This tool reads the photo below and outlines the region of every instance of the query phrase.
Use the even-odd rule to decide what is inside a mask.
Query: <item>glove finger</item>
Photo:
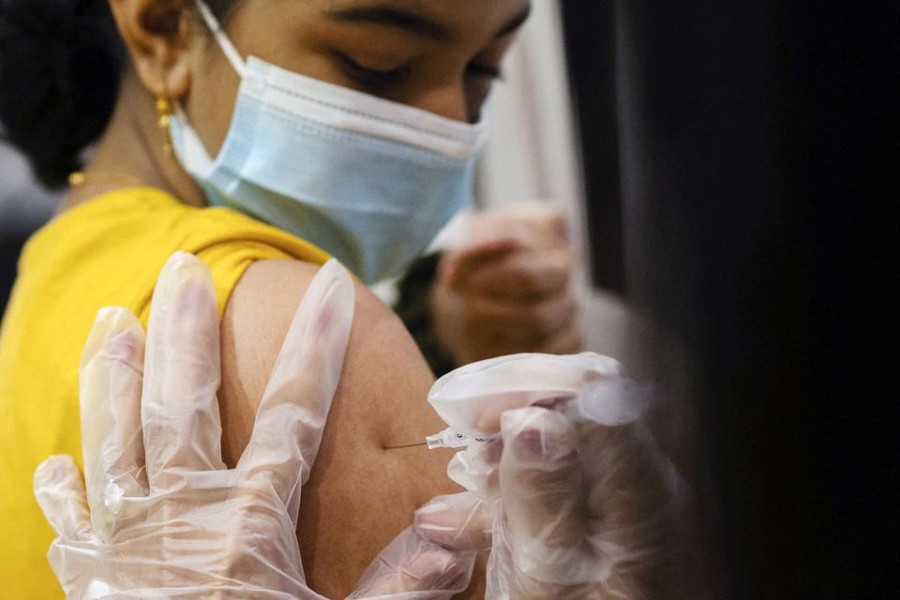
[[[144,333],[136,317],[124,308],[105,308],[99,312],[85,347],[80,366],[80,387],[82,443],[88,499],[95,531],[102,531],[101,522],[108,509],[113,513],[118,512],[115,501],[124,496],[147,495],[140,408],[143,369]]]
[[[45,517],[59,537],[64,540],[88,540],[92,534],[90,518],[83,480],[77,466],[72,458],[66,454],[48,457],[36,469],[33,482],[35,497]]]
[[[498,498],[499,494],[498,474],[499,464],[503,449],[502,439],[483,442],[471,441],[465,450],[457,452],[448,464],[447,473],[449,478],[467,490],[476,494],[481,498],[489,500]]]
[[[290,326],[259,408],[250,441],[237,467],[251,478],[268,478],[288,509],[292,519],[296,522],[300,498],[300,487],[306,482],[318,451],[326,421],[341,374],[353,318],[355,293],[353,281],[340,263],[333,259],[321,268],[311,283]]]
[[[665,494],[666,488],[658,463],[659,459],[648,433],[643,426],[631,425],[616,427],[591,426],[582,424],[584,450],[593,457],[592,465],[587,474],[591,485],[589,500],[586,506],[589,514],[599,527],[606,530],[628,527],[638,523],[645,517]]]
[[[173,484],[172,471],[177,470],[204,471],[225,468],[221,458],[221,425],[216,394],[220,379],[220,355],[218,311],[211,274],[198,257],[179,251],[169,259],[163,269],[154,292],[147,338],[142,408],[142,417],[148,477],[152,488],[163,488]]]
[[[505,446],[500,465],[500,491],[506,540],[518,572],[540,581],[563,583],[578,583],[592,576],[583,570],[588,566],[584,560],[586,516],[584,512],[585,488],[577,445],[577,435],[570,422],[562,414],[542,408],[532,407],[508,411],[501,416],[501,430]]]
[[[587,538],[599,560],[616,572],[622,583],[635,576],[649,580],[658,579],[666,571],[662,566],[672,558],[677,538],[679,495],[679,477],[669,460],[658,450],[651,434],[641,421],[634,424],[617,427],[597,427],[586,424],[578,426],[583,430],[580,436],[585,454],[593,458],[585,473],[589,488],[586,506],[588,516]]]
[[[428,401],[445,422],[452,423],[460,432],[475,438],[487,438],[500,431],[500,417],[507,410],[537,403],[577,397],[587,378],[616,377],[621,373],[622,366],[613,359],[593,353],[587,352],[578,355],[560,356],[530,353],[502,356],[461,367],[438,379],[429,392]]]
[[[492,512],[491,506],[472,493],[466,492],[457,494],[436,497],[415,512],[414,528],[419,535],[426,540],[452,550],[469,551],[478,551],[489,548],[491,544]]]
[[[448,600],[469,586],[476,556],[473,552],[455,552],[431,543],[419,537],[412,528],[408,528],[397,537],[373,562],[364,574],[358,587],[348,598],[353,600],[401,597],[408,600]]]

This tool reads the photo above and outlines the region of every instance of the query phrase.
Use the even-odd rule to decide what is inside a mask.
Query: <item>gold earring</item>
[[[171,103],[166,93],[162,93],[157,97],[156,106],[158,114],[158,126],[163,136],[163,151],[166,156],[170,157],[174,155],[170,129],[170,120],[172,113]]]

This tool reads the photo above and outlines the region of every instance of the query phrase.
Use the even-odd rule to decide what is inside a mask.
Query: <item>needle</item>
[[[418,447],[427,445],[427,442],[421,442],[418,443],[386,447],[385,446],[385,450],[403,449],[408,448]]]

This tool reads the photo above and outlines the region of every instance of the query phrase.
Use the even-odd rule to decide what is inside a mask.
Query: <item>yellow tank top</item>
[[[97,311],[104,306],[124,306],[138,316],[146,328],[154,282],[167,258],[177,250],[192,252],[205,262],[212,272],[221,312],[246,268],[254,261],[264,259],[295,259],[322,264],[328,257],[323,251],[293,236],[224,208],[192,208],[155,189],[135,188],[103,195],[64,213],[35,234],[22,253],[17,281],[0,329],[0,517],[4,539],[0,547],[0,596],[8,600],[63,598],[63,594],[45,556],[54,535],[42,515],[32,493],[32,475],[37,465],[51,454],[71,454],[81,465],[78,369],[81,352]]]

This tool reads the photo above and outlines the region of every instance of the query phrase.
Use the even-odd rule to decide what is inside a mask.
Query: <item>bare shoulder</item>
[[[342,597],[348,593],[369,562],[385,544],[410,523],[414,509],[436,494],[457,491],[444,474],[449,455],[420,448],[386,450],[394,446],[412,444],[441,429],[442,423],[425,401],[433,379],[432,374],[408,333],[394,313],[363,286],[357,284],[354,323],[341,380],[311,479],[304,491],[298,532],[307,576],[318,591],[329,597]],[[249,268],[233,293],[222,322],[222,387],[219,394],[223,421],[223,450],[227,464],[234,464],[246,445],[261,396],[286,332],[300,302],[319,267],[294,261],[260,261]]]
[[[370,442],[384,447],[419,441],[434,427],[441,428],[441,422],[426,404],[427,393],[433,381],[433,376],[415,344],[396,315],[364,286],[357,284],[354,323],[340,388],[333,411],[344,416],[349,409],[348,400],[353,401],[353,412],[365,413],[372,438]],[[222,324],[223,386],[223,426],[230,431],[224,451],[228,462],[236,461],[248,439],[258,404],[287,330],[307,288],[318,270],[316,265],[294,261],[260,261],[250,267],[234,291],[225,312]],[[410,398],[415,398],[424,410],[410,411]],[[408,411],[403,419],[397,418],[399,408]]]

